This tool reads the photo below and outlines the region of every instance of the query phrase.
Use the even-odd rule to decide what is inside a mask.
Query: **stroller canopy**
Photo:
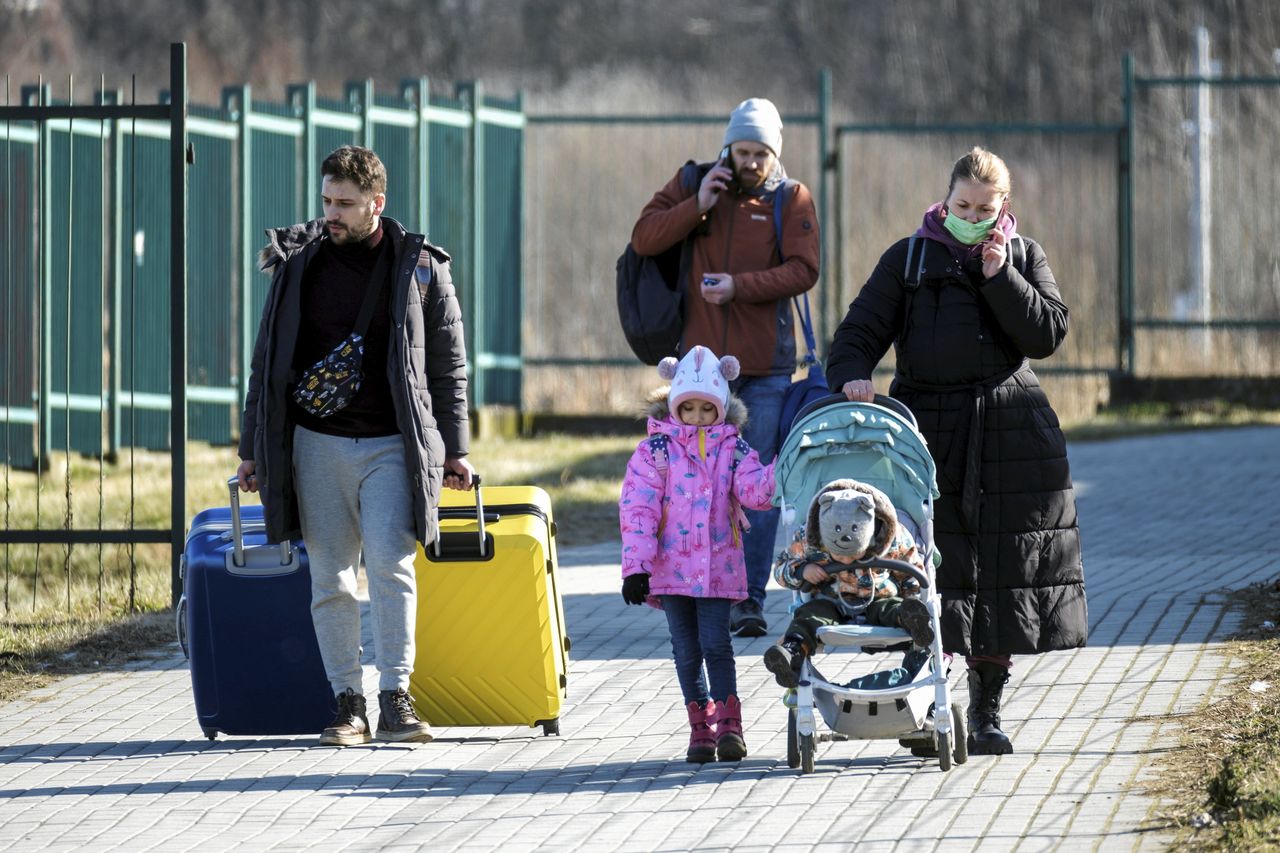
[[[895,401],[886,401],[902,411],[873,403],[852,403],[840,395],[816,402],[799,413],[778,455],[775,470],[777,486],[774,503],[797,507],[802,515],[821,486],[835,479],[852,478],[883,490],[898,511],[907,513],[921,530],[925,529],[929,499],[938,497],[934,462],[908,411]]]

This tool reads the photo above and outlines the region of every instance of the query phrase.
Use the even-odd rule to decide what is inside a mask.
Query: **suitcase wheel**
[[[216,740],[218,732],[216,729],[203,729],[203,732],[207,739],[211,741]]]
[[[544,736],[556,736],[560,734],[559,720],[557,719],[538,721],[535,725],[541,724]]]
[[[187,619],[187,600],[184,593],[180,599],[175,611],[176,632],[178,641],[185,658],[190,659],[188,642]]]

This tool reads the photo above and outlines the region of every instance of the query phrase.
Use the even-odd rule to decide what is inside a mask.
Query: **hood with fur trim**
[[[874,505],[875,527],[868,549],[858,560],[882,556],[892,543],[897,531],[897,515],[889,498],[881,491],[872,486],[853,479],[841,479],[827,482],[811,500],[805,531],[807,545],[813,549],[830,552],[822,540],[820,518],[820,498],[826,493],[851,490],[869,494],[872,498]]]
[[[668,401],[669,386],[663,386],[652,391],[647,398],[648,407],[645,414],[656,420],[667,420],[671,414]],[[748,412],[744,402],[730,393],[725,412],[725,423],[735,426],[740,430],[744,427],[748,419]]]
[[[308,222],[267,230],[269,243],[259,251],[258,260],[260,270],[267,271],[309,243],[325,234],[325,220],[321,217]]]

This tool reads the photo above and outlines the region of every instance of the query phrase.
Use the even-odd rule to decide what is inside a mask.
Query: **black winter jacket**
[[[901,240],[886,251],[835,333],[827,370],[828,387],[838,392],[849,379],[867,379],[892,343],[898,367],[889,393],[912,408],[936,462],[941,496],[935,506],[935,535],[942,557],[937,583],[943,599],[943,646],[952,653],[993,656],[1036,653],[1085,645],[1088,623],[1077,518],[1064,438],[1056,416],[1026,359],[1050,356],[1066,336],[1068,313],[1040,245],[1027,239],[1023,273],[1009,266],[984,282],[979,260],[957,263],[942,244],[927,239],[919,287],[909,294],[904,287],[909,240]]]
[[[390,349],[387,368],[397,422],[402,433],[413,498],[417,538],[425,544],[435,539],[435,508],[438,504],[445,457],[464,457],[468,451],[468,426],[466,360],[461,312],[451,279],[449,255],[387,217],[381,218],[385,236],[391,240],[393,252]],[[307,223],[267,231],[271,243],[260,252],[261,269],[272,271],[272,281],[264,307],[254,351],[239,448],[241,459],[254,459],[268,538],[273,542],[302,536],[292,469],[293,424],[287,397],[293,377],[292,361],[299,328],[303,271],[327,236],[322,218]]]

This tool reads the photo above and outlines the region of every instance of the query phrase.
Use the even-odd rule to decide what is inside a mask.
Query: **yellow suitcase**
[[[529,486],[491,487],[481,490],[478,483],[473,493],[444,489],[439,512],[441,540],[419,551],[416,566],[418,589],[415,663],[409,688],[417,709],[430,724],[444,726],[541,725],[545,735],[558,734],[561,705],[566,695],[569,645],[557,583],[555,528],[549,496],[541,489]],[[477,522],[477,506],[482,506],[484,525]],[[482,555],[478,541],[482,534],[486,545]]]

